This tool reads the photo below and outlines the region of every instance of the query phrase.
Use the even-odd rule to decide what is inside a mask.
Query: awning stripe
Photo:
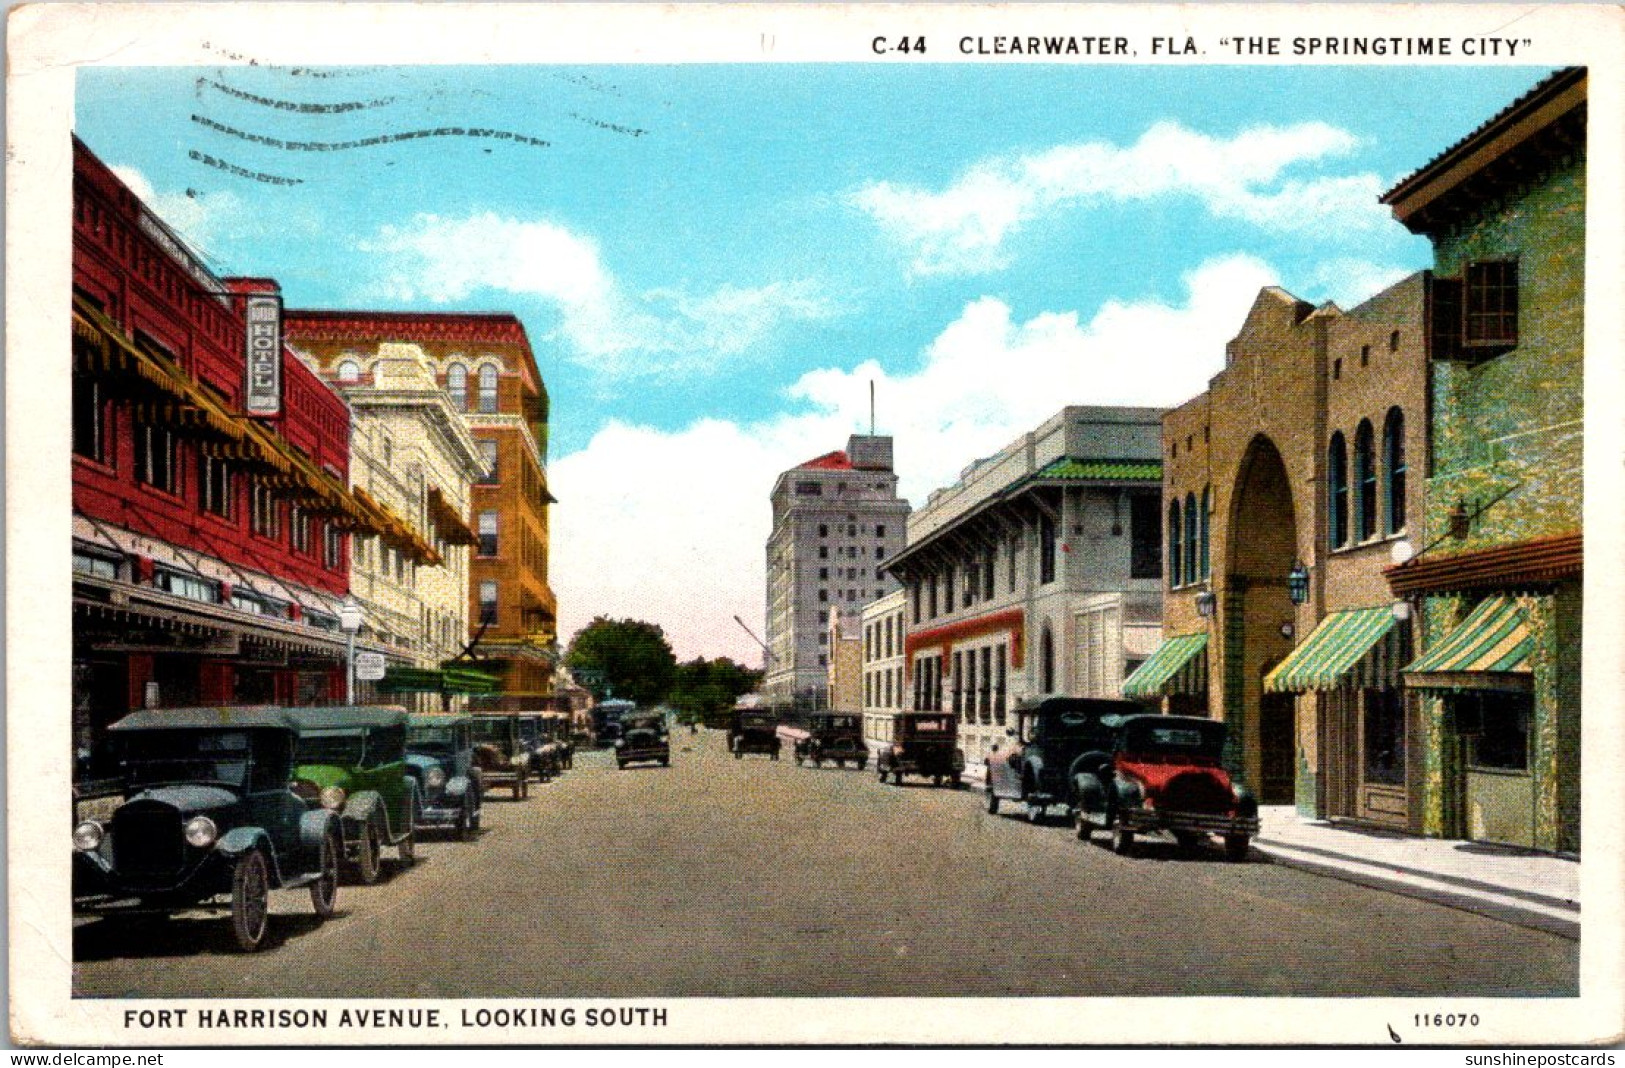
[[[1159,695],[1166,684],[1190,661],[1205,650],[1208,644],[1208,634],[1200,633],[1169,638],[1124,682],[1122,690],[1125,697],[1154,697]]]
[[[1333,612],[1321,620],[1313,632],[1264,679],[1264,687],[1267,692],[1287,692],[1335,688],[1372,648],[1387,635],[1395,623],[1391,607],[1383,606]]]
[[[1407,674],[1431,674],[1480,672],[1531,673],[1530,657],[1534,648],[1534,641],[1522,611],[1510,597],[1496,596],[1483,601],[1449,634],[1403,670]]]

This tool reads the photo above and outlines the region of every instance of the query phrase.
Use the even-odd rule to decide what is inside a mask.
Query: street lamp
[[[1216,595],[1210,590],[1204,590],[1195,597],[1196,611],[1201,618],[1210,619],[1215,615],[1216,607]]]
[[[1287,586],[1289,598],[1294,605],[1302,605],[1308,600],[1309,574],[1308,570],[1302,562],[1297,561],[1287,576]]]
[[[351,705],[355,704],[355,638],[364,620],[361,605],[351,596],[347,596],[339,611],[340,628],[346,633],[347,641],[346,666],[346,703]]]

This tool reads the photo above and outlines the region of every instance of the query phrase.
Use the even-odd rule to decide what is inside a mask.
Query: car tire
[[[1093,834],[1093,826],[1087,815],[1081,808],[1074,812],[1075,833],[1078,840],[1086,844],[1091,842]]]
[[[267,865],[262,853],[257,848],[242,856],[235,864],[233,870],[231,908],[231,921],[232,931],[238,948],[245,952],[254,952],[261,948],[269,924],[269,878]]]
[[[364,884],[371,885],[378,881],[381,869],[381,847],[379,834],[374,822],[369,819],[363,829],[359,846],[357,861],[357,871],[360,881]]]
[[[342,843],[338,832],[330,829],[323,837],[319,855],[319,876],[309,885],[313,910],[318,919],[329,919],[336,910],[337,892],[339,877],[339,858],[342,853]]]
[[[1111,836],[1111,846],[1114,853],[1120,856],[1129,856],[1134,852],[1135,836],[1133,831],[1126,828],[1119,822],[1112,827]]]
[[[469,804],[465,795],[465,800],[459,811],[454,830],[456,840],[460,842],[468,842],[472,836],[472,816]]]
[[[1189,855],[1193,854],[1197,851],[1203,836],[1197,832],[1182,831],[1173,833],[1179,850],[1182,854]]]
[[[1232,862],[1244,862],[1248,856],[1250,840],[1250,836],[1243,834],[1234,834],[1224,836],[1224,847],[1226,858]]]
[[[415,845],[415,830],[418,814],[418,808],[415,794],[409,797],[407,809],[406,831],[405,835],[397,844],[397,856],[404,866],[411,866],[415,861],[416,854]]]
[[[986,811],[990,814],[998,814],[1000,806],[1000,800],[990,782],[986,788]]]
[[[795,764],[799,767],[805,763],[805,756],[801,751],[797,750],[794,755]]]
[[[904,771],[899,767],[894,769],[893,775],[894,777],[894,784],[900,787],[903,785],[904,779]]]
[[[524,786],[524,780],[522,775],[516,775],[513,782],[512,788],[513,800],[518,801],[523,799],[525,795]]]

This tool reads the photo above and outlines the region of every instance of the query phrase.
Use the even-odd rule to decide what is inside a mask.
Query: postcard
[[[1623,20],[1616,6],[387,4],[30,5],[11,13],[7,165],[7,722],[11,1040],[26,1046],[1124,1045],[1591,1046],[1621,1041],[1621,556],[1603,535],[1619,525]]]

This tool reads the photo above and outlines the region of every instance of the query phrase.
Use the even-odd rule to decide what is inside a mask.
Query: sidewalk
[[[1577,940],[1580,932],[1579,863],[1573,860],[1511,848],[1454,840],[1423,838],[1390,831],[1301,817],[1293,806],[1265,806],[1260,809],[1261,830],[1253,843],[1253,851],[1273,863],[1477,913]],[[974,788],[983,787],[982,767],[968,767],[962,778]]]
[[[1266,806],[1260,809],[1261,829],[1253,850],[1277,863],[1482,914],[1578,940],[1580,930],[1579,863],[1556,856],[1456,840],[1434,839],[1301,817],[1292,806]]]

